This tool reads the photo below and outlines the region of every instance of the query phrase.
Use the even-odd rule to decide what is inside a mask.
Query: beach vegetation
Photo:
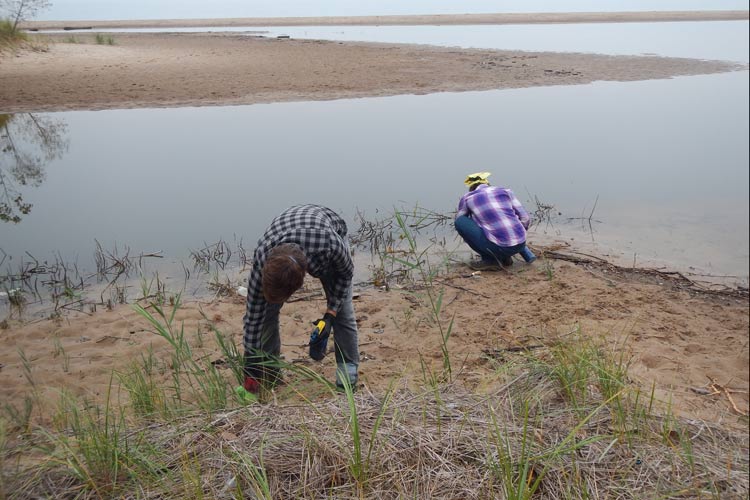
[[[18,31],[14,28],[12,20],[7,19],[0,19],[0,49],[7,47],[16,45],[27,40],[27,36],[24,32]]]
[[[102,405],[63,397],[55,429],[35,437],[49,453],[44,465],[50,481],[31,483],[27,470],[16,471],[11,483],[26,492],[64,495],[77,490],[81,498],[120,496],[135,492],[163,498],[210,498],[254,495],[258,498],[388,498],[420,497],[428,491],[431,498],[580,498],[617,496],[627,498],[683,496],[723,497],[747,491],[747,457],[742,453],[744,438],[708,424],[682,420],[672,414],[661,414],[645,399],[638,403],[638,390],[627,379],[622,361],[594,342],[581,348],[578,339],[569,339],[540,353],[519,358],[500,386],[485,393],[473,393],[450,383],[437,383],[423,390],[397,389],[397,379],[382,393],[355,391],[345,383],[343,395],[328,391],[314,398],[304,385],[304,371],[290,368],[286,386],[261,405],[242,407],[231,401],[219,412],[190,404],[187,397],[174,401],[176,412],[162,412],[154,407],[133,413],[129,423],[122,409],[116,408],[114,383]],[[176,369],[167,365],[157,367],[151,354],[143,358],[153,367],[149,375]],[[225,383],[236,383],[232,376]]]
[[[442,361],[442,369],[439,377],[448,380],[452,378],[452,370],[449,341],[454,325],[454,317],[444,317],[443,304],[446,288],[438,283],[438,277],[448,271],[453,253],[447,250],[444,238],[435,237],[425,238],[425,232],[444,227],[451,217],[416,206],[410,209],[394,208],[392,220],[368,221],[359,213],[360,227],[352,239],[355,245],[368,248],[376,260],[373,266],[373,284],[390,290],[395,286],[420,308],[421,313],[417,325],[424,321],[439,331]],[[432,377],[432,368],[427,368]]]
[[[9,22],[11,26],[12,33],[16,33],[18,30],[19,23],[33,19],[37,15],[41,12],[51,7],[52,3],[48,0],[0,0],[0,12],[5,13],[8,17]]]
[[[15,317],[20,320],[28,303],[28,299],[27,297],[22,289],[17,288],[15,289],[11,289],[6,292],[7,298],[9,305],[9,318]]]
[[[106,35],[99,33],[98,32],[95,36],[95,40],[96,44],[101,45],[114,45],[115,43],[114,38],[110,35]]]
[[[66,393],[61,395],[55,422],[58,432],[42,431],[41,436],[46,439],[43,445],[49,455],[49,464],[58,464],[60,473],[76,482],[95,497],[102,498],[114,494],[128,486],[128,480],[153,475],[153,459],[158,455],[155,450],[143,437],[143,433],[128,426],[124,409],[112,401],[112,384],[110,383],[104,403],[99,405],[86,400],[80,400]]]
[[[548,336],[532,349],[487,352],[482,389],[467,382],[455,354],[448,350],[455,323],[447,308],[440,273],[445,260],[431,261],[414,229],[420,218],[411,213],[394,215],[392,256],[380,261],[389,277],[398,265],[412,277],[390,293],[407,293],[418,307],[412,314],[424,317],[420,334],[429,337],[434,352],[417,352],[421,380],[412,373],[394,373],[387,387],[351,386],[345,375],[343,394],[315,366],[299,360],[273,359],[268,366],[284,372],[284,384],[263,390],[260,404],[247,405],[232,390],[243,381],[243,357],[231,334],[221,331],[206,313],[195,337],[179,319],[182,306],[181,293],[171,303],[158,298],[151,283],[144,283],[140,301],[132,306],[143,326],[155,335],[153,345],[120,371],[113,373],[101,397],[79,397],[62,390],[52,415],[43,413],[33,359],[18,351],[31,397],[21,409],[7,405],[0,419],[0,492],[11,498],[474,498],[526,499],[541,498],[746,498],[750,491],[750,464],[747,433],[679,416],[668,401],[657,401],[654,388],[645,391],[629,377],[630,357],[625,347],[577,326],[571,331]],[[116,254],[122,266],[128,260],[115,252],[101,252],[103,270]],[[61,342],[54,343],[54,357],[65,356]]]
[[[554,264],[552,260],[548,258],[544,255],[542,255],[542,268],[544,272],[545,276],[548,281],[553,281],[555,273]]]

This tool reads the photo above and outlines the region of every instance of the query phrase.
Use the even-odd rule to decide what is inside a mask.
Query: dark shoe
[[[346,391],[345,387],[342,381],[337,381],[336,384],[336,388],[337,392],[343,393],[347,392]],[[354,378],[354,382],[350,381],[350,385],[352,393],[355,393],[357,390],[357,384],[358,380]]]
[[[494,271],[499,270],[500,266],[496,262],[481,260],[470,261],[469,266],[472,270],[479,271]]]
[[[502,266],[507,267],[509,267],[513,265],[513,261],[512,257],[506,257],[502,259],[501,258],[501,262]]]

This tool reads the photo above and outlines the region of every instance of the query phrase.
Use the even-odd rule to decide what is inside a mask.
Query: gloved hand
[[[246,376],[245,379],[244,384],[235,388],[235,393],[243,404],[251,404],[258,401],[260,389],[260,385],[258,381],[252,377]]]
[[[319,361],[325,357],[327,348],[328,339],[331,333],[333,324],[335,317],[329,313],[325,313],[323,318],[313,323],[315,327],[311,333],[309,345],[309,354],[312,359]]]

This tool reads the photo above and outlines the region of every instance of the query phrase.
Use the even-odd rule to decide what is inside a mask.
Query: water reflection
[[[416,204],[443,213],[455,210],[467,171],[492,170],[498,184],[510,185],[532,212],[536,198],[575,220],[567,227],[542,225],[537,232],[589,242],[592,237],[586,223],[594,207],[596,245],[615,248],[640,265],[697,266],[712,274],[748,276],[748,75],[747,71],[663,80],[430,95],[230,107],[120,110],[43,115],[51,119],[64,118],[70,129],[71,149],[51,166],[43,188],[24,193],[35,209],[21,224],[0,224],[0,249],[19,257],[27,251],[43,260],[52,251],[86,266],[97,240],[105,248],[128,245],[134,254],[159,253],[165,257],[186,258],[189,249],[199,249],[219,240],[242,241],[250,251],[270,218],[294,203],[321,203],[332,207],[353,223],[358,209],[371,219],[396,206],[408,208]],[[532,245],[543,235],[533,234]]]
[[[69,141],[66,135],[67,126],[64,120],[58,117],[28,113],[0,114],[0,222],[20,223],[24,215],[28,215],[34,204],[24,201],[23,187],[38,187],[44,182],[46,175],[45,170],[48,163],[61,157],[68,150]]]

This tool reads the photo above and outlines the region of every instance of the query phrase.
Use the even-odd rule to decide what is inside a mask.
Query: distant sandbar
[[[149,28],[190,27],[259,27],[282,26],[331,26],[354,25],[440,25],[521,24],[654,22],[750,20],[750,10],[732,10],[730,11],[671,11],[649,12],[591,12],[569,13],[498,13],[476,14],[362,16],[324,17],[239,18],[194,19],[128,20],[116,20],[96,21],[90,20],[68,21],[36,21],[24,23],[22,28],[43,30],[68,28],[79,29]]]

